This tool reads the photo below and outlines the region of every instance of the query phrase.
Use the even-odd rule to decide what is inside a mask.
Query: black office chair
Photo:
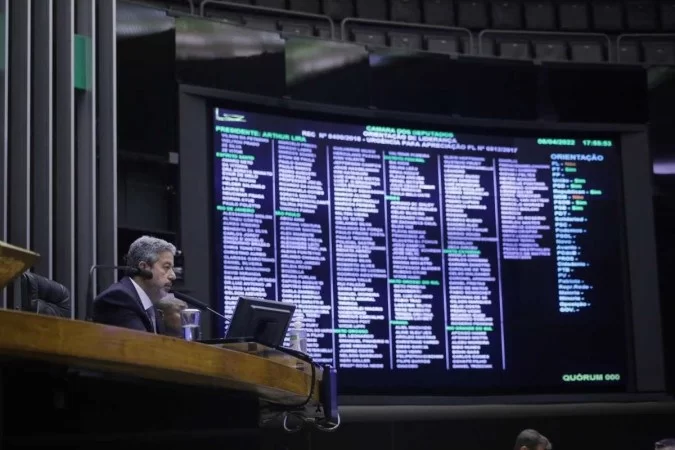
[[[22,310],[31,311],[41,315],[47,315],[67,318],[71,318],[71,309],[70,292],[66,287],[54,281],[30,272],[25,272],[21,277],[21,286],[23,295],[22,304]]]

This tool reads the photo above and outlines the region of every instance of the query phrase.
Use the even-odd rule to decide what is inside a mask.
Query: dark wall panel
[[[84,77],[85,82],[76,84],[74,103],[75,113],[76,206],[75,210],[77,239],[76,250],[76,266],[77,280],[75,288],[76,308],[76,318],[85,319],[87,307],[88,273],[96,260],[96,161],[96,88],[94,63],[96,42],[95,11],[97,3],[86,0],[75,0],[75,31],[78,42],[75,46],[81,49],[80,60],[76,65]]]
[[[76,238],[75,226],[75,143],[73,42],[75,27],[74,16],[75,12],[74,0],[60,0],[54,3],[55,31],[55,101],[54,105],[55,121],[55,198],[55,238],[54,279],[69,289],[71,293],[71,300],[75,300],[73,294],[76,290],[75,242]],[[72,315],[76,311],[72,307]]]
[[[53,166],[53,25],[53,0],[40,1],[40,8],[34,8],[32,22],[32,65],[41,69],[32,72],[32,142],[32,171],[31,207],[32,221],[31,232],[34,250],[42,256],[34,268],[37,273],[49,278],[53,277],[53,224],[53,185],[54,181]]]
[[[370,105],[379,109],[387,110],[419,112],[448,115],[452,114],[456,107],[454,103],[456,98],[452,95],[456,87],[452,81],[451,61],[448,55],[425,53],[412,54],[394,50],[374,50],[369,53],[370,71],[370,92],[371,100]]]
[[[41,255],[32,271],[63,284],[70,291],[71,311],[75,314],[74,301],[79,301],[81,311],[85,303],[88,269],[96,261],[96,212],[97,208],[96,159],[97,142],[96,123],[96,34],[95,11],[99,6],[113,38],[116,0],[91,1],[85,0],[49,0],[12,2],[0,0],[0,70],[2,74],[0,89],[0,239],[34,250]],[[114,109],[114,88],[110,88],[106,108],[101,108],[105,132],[109,131],[105,112]],[[9,289],[2,293],[2,305],[7,306],[6,297],[12,297],[14,308],[30,309],[28,304],[18,305],[21,295],[7,295]],[[110,188],[102,197],[112,204],[116,201],[116,191]],[[107,54],[112,62],[114,55],[114,39],[108,39]],[[106,164],[104,172],[115,178],[116,164]],[[102,233],[102,242],[115,244],[110,233]],[[107,76],[105,86],[110,87],[114,82],[114,77]],[[109,150],[115,145],[106,139],[104,149]]]
[[[210,248],[212,215],[210,183],[205,181],[211,178],[211,168],[208,158],[204,157],[209,144],[207,134],[202,132],[209,120],[208,113],[203,100],[197,96],[181,93],[180,98],[180,151],[181,155],[180,176],[181,181],[180,200],[181,219],[180,226],[180,244],[184,251],[184,284],[196,298],[211,303],[215,300],[211,295],[214,291],[211,283],[213,270],[210,256],[204,250]],[[207,335],[217,336],[211,333],[214,328],[210,315],[203,315],[202,327]],[[201,156],[193,157],[186,156],[190,153]],[[222,329],[222,323],[217,328]]]
[[[117,84],[116,61],[117,57],[116,22],[116,0],[98,0],[96,8],[96,26],[97,36],[95,44],[96,52],[96,75],[97,95],[98,139],[96,221],[97,227],[96,254],[98,264],[115,265],[117,262],[117,101]],[[114,281],[114,274],[101,271],[95,281],[106,287]]]
[[[119,166],[122,176],[118,183],[118,194],[120,201],[120,207],[118,211],[118,222],[120,227],[152,231],[167,230],[170,205],[167,189],[167,183],[163,174],[163,170],[157,170],[159,164],[135,160],[125,161],[120,162]]]
[[[117,103],[118,147],[121,152],[148,153],[164,156],[169,152],[176,151],[177,95],[175,73],[175,41],[174,18],[167,15],[162,11],[136,5],[119,2],[116,20],[116,49],[115,74],[117,78]]]
[[[552,63],[543,67],[540,72],[545,93],[555,115],[554,119],[563,122],[612,123],[646,123],[649,119],[648,109],[647,72],[641,67],[601,65],[588,66]]]
[[[8,54],[8,0],[0,0],[0,240],[7,241],[9,224],[8,217],[9,186],[8,177],[8,148],[7,144],[8,110]],[[6,308],[7,304],[7,294],[4,289],[0,294],[0,307]]]
[[[8,94],[9,98],[8,111],[8,148],[9,152],[8,161],[8,239],[9,243],[26,248],[32,248],[31,235],[31,212],[30,208],[31,190],[31,160],[30,156],[31,112],[31,60],[30,56],[31,44],[31,0],[23,2],[12,2],[8,15],[9,19],[9,75]],[[14,282],[13,308],[21,309],[20,283]]]
[[[175,69],[175,18],[163,11],[132,3],[118,2],[115,23],[116,56],[113,61],[117,87],[116,95],[109,97],[116,102],[117,144],[119,151],[112,157],[118,169],[114,189],[118,196],[115,211],[116,252],[113,258],[115,263],[122,263],[131,242],[141,235],[147,234],[166,239],[176,244],[176,226],[173,217],[177,216],[178,203],[171,195],[177,188],[176,166],[169,163],[170,154],[178,154],[178,99]]]
[[[653,195],[650,181],[652,168],[647,133],[626,134],[621,141],[622,148],[624,191],[624,208],[626,220],[628,265],[630,276],[630,289],[632,304],[633,334],[637,380],[637,389],[644,392],[653,391],[663,391],[665,387],[663,350],[661,335],[658,275],[653,207],[652,201]]]
[[[9,14],[10,19],[9,26],[9,134],[8,144],[10,150],[9,161],[9,243],[31,249],[30,228],[31,230],[30,197],[31,162],[30,153],[31,115],[30,111],[31,99],[31,60],[30,56],[31,44],[31,8],[32,2],[30,0],[23,2],[12,2]]]

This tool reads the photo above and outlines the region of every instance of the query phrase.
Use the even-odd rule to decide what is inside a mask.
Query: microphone
[[[94,274],[98,269],[109,270],[120,270],[125,272],[129,277],[139,276],[144,279],[148,280],[153,278],[152,272],[146,269],[142,269],[129,266],[120,266],[100,264],[101,265],[93,265],[90,269],[88,277],[88,282],[86,300],[86,321],[93,321],[92,312],[92,307],[94,298],[93,285]]]
[[[183,301],[188,304],[197,308],[207,310],[212,313],[221,318],[227,323],[229,324],[230,320],[223,315],[209,307],[208,305],[188,295],[181,292],[174,290],[169,291],[178,299]]]

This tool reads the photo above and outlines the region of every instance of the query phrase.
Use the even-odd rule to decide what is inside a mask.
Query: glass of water
[[[181,323],[183,334],[183,338],[188,341],[192,341],[201,339],[200,316],[201,311],[197,309],[188,309],[190,308],[181,310]]]

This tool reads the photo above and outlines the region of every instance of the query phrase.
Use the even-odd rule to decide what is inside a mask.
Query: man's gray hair
[[[176,253],[176,247],[172,244],[162,239],[150,236],[142,236],[134,241],[130,246],[127,256],[127,265],[136,268],[142,262],[152,265],[158,260],[160,254],[168,251],[175,255]]]
[[[530,450],[537,450],[538,446],[546,450],[552,450],[552,446],[549,440],[543,435],[536,430],[532,429],[524,429],[517,437],[516,442],[514,446],[514,450],[520,450],[523,446]]]
[[[187,303],[183,301],[176,298],[171,293],[161,298],[156,306],[163,310],[172,310],[170,309],[179,310],[185,309],[188,307]]]

